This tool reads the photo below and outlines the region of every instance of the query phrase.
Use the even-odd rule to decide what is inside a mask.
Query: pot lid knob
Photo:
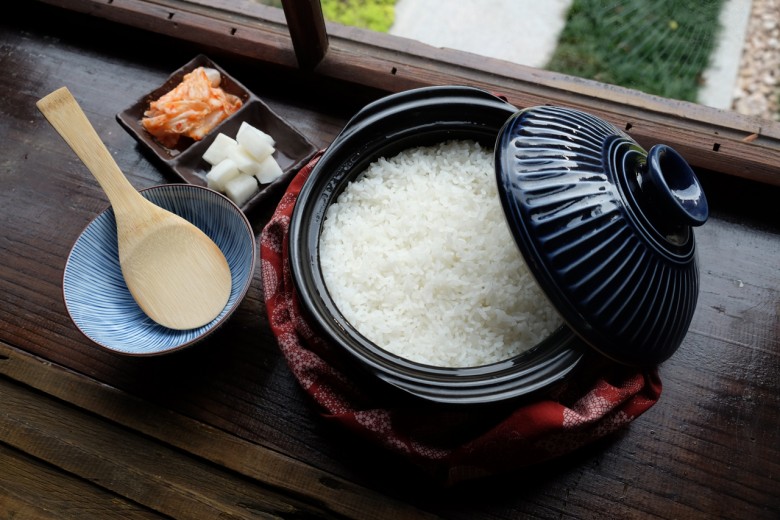
[[[699,226],[705,223],[708,217],[708,203],[702,188],[692,169],[680,154],[673,149],[662,144],[652,146],[647,156],[647,163],[639,164],[637,173],[640,189],[647,193],[645,204],[649,205],[648,213],[652,212],[652,205],[657,204],[656,212],[659,219],[664,219],[669,226],[675,223]]]
[[[608,357],[630,365],[654,365],[670,357],[679,346],[691,322],[698,297],[699,277],[692,227],[700,226],[708,219],[708,202],[693,170],[677,152],[665,145],[655,145],[648,153],[624,132],[605,121],[579,110],[550,106],[523,109],[510,117],[499,134],[496,146],[496,172],[502,205],[514,237],[532,273],[569,326],[591,346]]]

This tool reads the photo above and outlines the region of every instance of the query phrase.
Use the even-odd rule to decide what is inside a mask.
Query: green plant
[[[328,20],[345,25],[364,28],[379,32],[388,32],[394,21],[396,0],[322,0],[321,4],[324,17]],[[264,4],[282,8],[281,0],[259,0]]]
[[[555,52],[546,69],[635,89],[669,98],[695,101],[702,74],[708,65],[720,29],[718,20],[723,0],[573,0]]]
[[[323,15],[329,20],[346,25],[364,28],[379,32],[387,32],[393,24],[395,12],[395,0],[322,0]]]

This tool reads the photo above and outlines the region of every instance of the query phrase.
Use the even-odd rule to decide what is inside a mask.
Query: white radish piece
[[[269,134],[265,132],[245,121],[242,122],[237,133],[237,137],[246,133],[255,133],[259,135],[263,138],[267,140],[271,145],[275,147],[276,143],[273,137]]]
[[[259,191],[261,184],[269,184],[284,174],[274,156],[275,142],[272,136],[246,122],[242,122],[235,138],[219,132],[203,155],[203,159],[212,165],[206,176],[208,187],[226,195],[240,207]]]
[[[255,175],[259,169],[259,162],[240,144],[234,149],[230,151],[229,158],[232,159],[236,163],[240,171],[248,175]]]
[[[244,174],[240,174],[225,184],[225,193],[236,205],[241,206],[253,196],[259,189],[257,182],[254,176]]]
[[[218,87],[221,82],[221,75],[219,71],[213,68],[203,67],[204,72],[210,83],[212,87]]]
[[[236,141],[251,155],[258,161],[262,161],[275,152],[274,148],[275,144],[273,138],[250,124],[242,121],[236,136]]]
[[[222,133],[218,133],[214,140],[204,153],[202,157],[207,162],[213,166],[217,164],[229,156],[231,150],[232,150],[239,146],[236,140]]]
[[[276,160],[271,156],[270,156],[260,163],[258,172],[254,175],[261,184],[266,184],[270,183],[282,175],[283,171]]]
[[[207,182],[207,186],[212,189],[219,191],[224,191],[226,184],[231,180],[240,174],[237,164],[231,158],[225,158],[210,169],[206,176]]]

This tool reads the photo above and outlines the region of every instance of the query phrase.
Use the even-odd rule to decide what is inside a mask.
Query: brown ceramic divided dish
[[[219,132],[234,138],[240,125],[244,121],[272,136],[276,142],[275,158],[284,174],[271,183],[261,187],[260,191],[240,207],[245,213],[273,194],[282,192],[295,174],[318,151],[313,144],[286,121],[271,110],[266,104],[207,57],[200,55],[172,74],[164,84],[142,97],[131,106],[116,116],[118,121],[133,137],[181,180],[194,185],[207,186],[206,175],[211,166],[201,158]],[[182,81],[184,75],[200,66],[215,68],[222,76],[221,87],[228,93],[238,96],[244,104],[238,111],[219,124],[201,142],[182,137],[175,148],[169,148],[162,145],[143,128],[141,120],[150,103],[171,90]]]

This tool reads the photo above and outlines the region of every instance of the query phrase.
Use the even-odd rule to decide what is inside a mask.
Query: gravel
[[[752,0],[751,13],[736,86],[732,108],[742,114],[780,121],[780,0]]]

